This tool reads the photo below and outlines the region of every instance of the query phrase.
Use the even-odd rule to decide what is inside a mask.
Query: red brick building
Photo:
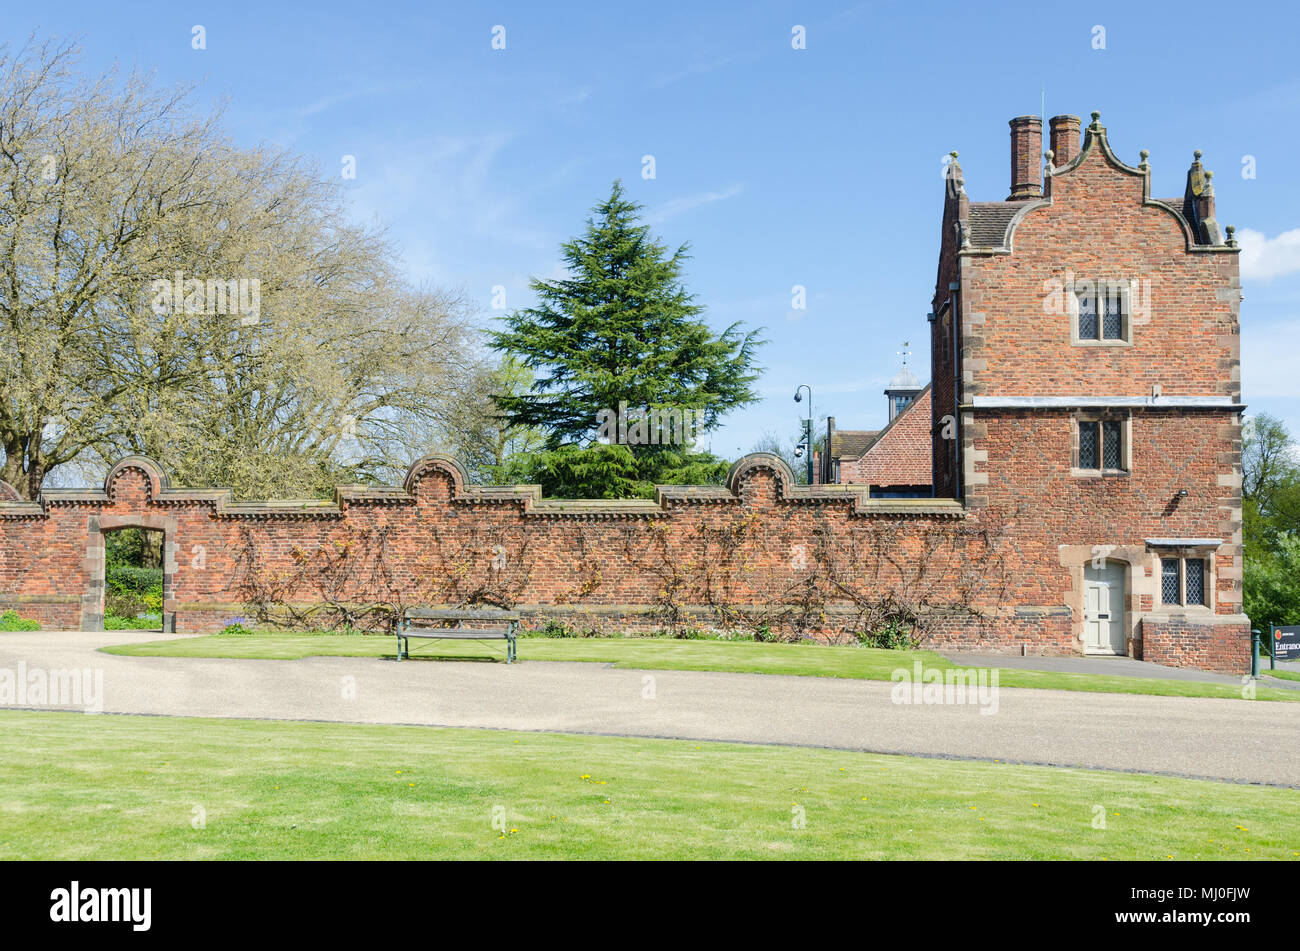
[[[1248,621],[1240,612],[1242,569],[1238,247],[1216,220],[1211,177],[1195,154],[1181,198],[1153,198],[1146,150],[1133,166],[1116,157],[1097,112],[1085,130],[1076,116],[1052,117],[1045,175],[1041,169],[1042,131],[1039,117],[1011,120],[1011,189],[1004,201],[970,201],[955,152],[947,179],[938,274],[931,312],[933,477],[936,495],[959,500],[969,514],[1013,523],[1021,565],[1015,602],[1068,608],[1070,643],[1077,650],[1134,654],[1159,662],[1238,669],[1247,653]]]
[[[1249,665],[1248,621],[1242,614],[1238,248],[1216,221],[1210,174],[1194,161],[1182,199],[1152,199],[1146,152],[1136,167],[1117,159],[1096,114],[1086,131],[1073,116],[1052,118],[1049,162],[1044,180],[1040,118],[1012,119],[1011,195],[1000,201],[970,202],[955,154],[946,180],[937,279],[931,315],[931,383],[881,431],[863,438],[854,463],[860,483],[801,486],[781,458],[759,452],[736,462],[725,486],[661,487],[653,501],[543,500],[536,486],[472,486],[455,460],[436,454],[415,461],[401,487],[340,487],[330,502],[235,502],[226,490],[172,488],[160,463],[132,457],[115,465],[101,489],[49,489],[31,503],[0,483],[0,604],[52,626],[95,629],[103,624],[105,534],[129,526],[165,532],[164,626],[181,631],[217,630],[236,616],[313,624],[380,617],[400,605],[510,604],[535,625],[554,618],[577,626],[631,629],[700,624],[738,626],[832,639],[854,638],[894,623],[913,627],[927,646],[1040,653],[1120,653],[1172,664],[1241,671]],[[871,486],[920,486],[925,497],[881,497]]]

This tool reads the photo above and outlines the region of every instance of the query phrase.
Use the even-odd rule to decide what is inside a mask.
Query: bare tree
[[[181,484],[226,484],[244,496],[319,491],[341,476],[386,478],[431,445],[409,445],[410,438],[446,441],[483,397],[474,391],[485,363],[474,312],[461,294],[410,286],[400,277],[397,254],[383,231],[351,222],[342,183],[283,151],[236,147],[220,131],[221,110],[196,114],[192,88],[162,89],[140,74],[84,77],[71,43],[29,44],[16,52],[0,46],[0,445],[5,456],[0,476],[33,499],[52,469],[72,463],[96,467],[127,452],[144,452],[165,462]],[[403,458],[393,459],[393,447],[406,441]]]

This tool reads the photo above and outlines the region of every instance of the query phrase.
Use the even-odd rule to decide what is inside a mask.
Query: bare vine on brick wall
[[[521,600],[531,581],[532,560],[527,532],[518,526],[489,529],[474,525],[456,534],[440,532],[437,527],[430,528],[427,540],[432,542],[434,551],[418,560],[417,585],[422,601],[427,604],[459,607],[476,606],[512,608]]]
[[[884,631],[889,631],[914,644],[939,619],[954,617],[981,627],[987,624],[1005,601],[1009,579],[999,531],[985,527],[947,526],[919,532],[898,522],[875,520],[835,528],[828,520],[815,527],[807,543],[791,543],[782,523],[748,513],[720,526],[701,520],[686,537],[673,540],[665,524],[624,529],[623,550],[629,563],[657,578],[656,603],[661,624],[674,629],[690,624],[701,607],[724,627],[746,627],[761,636],[783,639],[814,638],[836,642],[870,641]]]
[[[312,551],[297,543],[288,550],[288,564],[269,564],[251,531],[244,527],[232,586],[258,622],[283,627],[333,630],[346,629],[370,630],[387,628],[409,602],[410,588],[393,569],[389,551],[391,528],[383,527],[367,530],[353,528],[331,533]]]

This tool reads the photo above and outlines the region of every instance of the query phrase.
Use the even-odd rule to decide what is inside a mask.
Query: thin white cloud
[[[589,86],[583,86],[572,93],[561,97],[556,100],[554,104],[560,107],[576,105],[586,101],[591,98],[594,92],[593,88]]]
[[[660,224],[667,220],[702,206],[731,198],[741,193],[743,186],[737,183],[721,191],[706,192],[670,200],[648,214],[645,219],[649,224]]]
[[[657,89],[665,87],[694,76],[703,75],[723,68],[737,61],[737,56],[730,55],[717,59],[698,62],[677,71],[659,76],[649,84],[649,89]]]
[[[1266,280],[1300,272],[1300,228],[1285,231],[1270,239],[1264,233],[1243,227],[1236,235],[1241,247],[1240,260],[1242,278]]]
[[[360,99],[381,95],[388,95],[416,88],[417,84],[413,81],[360,84],[346,86],[340,91],[320,98],[298,110],[298,117],[304,119],[329,110],[344,103]]]

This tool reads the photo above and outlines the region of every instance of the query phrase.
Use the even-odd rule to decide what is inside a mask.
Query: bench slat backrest
[[[411,608],[404,612],[404,618],[415,620],[505,621],[519,621],[519,613],[501,610],[469,609],[462,610],[450,609],[419,609]]]

